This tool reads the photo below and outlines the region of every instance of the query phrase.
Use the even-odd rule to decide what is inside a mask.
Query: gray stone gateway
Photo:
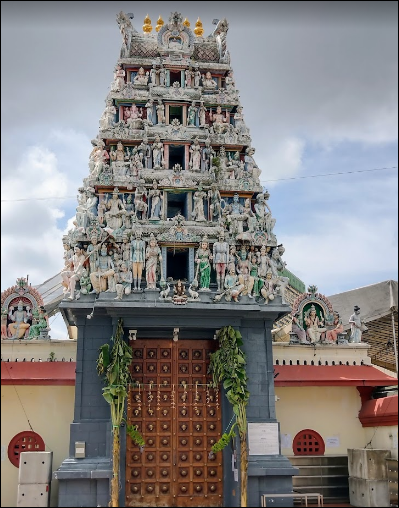
[[[215,390],[209,386],[209,354],[218,348],[217,330],[229,325],[242,332],[250,397],[247,408],[249,449],[248,506],[260,506],[261,494],[292,492],[292,477],[297,471],[280,452],[279,426],[276,420],[271,328],[275,320],[291,311],[284,297],[288,279],[282,275],[284,247],[278,243],[273,230],[276,222],[268,204],[269,193],[261,187],[249,131],[245,124],[226,46],[227,20],[219,21],[213,33],[205,38],[199,19],[193,32],[177,11],[164,23],[160,17],[154,36],[149,18],[144,21],[143,34],[137,32],[124,12],[116,16],[124,41],[89,162],[89,172],[81,187],[74,228],[64,237],[65,267],[62,274],[65,296],[59,307],[67,323],[78,328],[75,412],[70,434],[70,455],[53,475],[59,480],[59,506],[108,506],[112,463],[112,430],[109,407],[102,395],[102,382],[95,369],[100,347],[111,340],[119,320],[123,319],[124,338],[132,346],[133,356],[126,412],[126,423],[137,425],[146,443],[142,451],[122,432],[119,506],[240,506],[240,459],[239,440],[212,457],[209,450],[235,418],[222,390]]]

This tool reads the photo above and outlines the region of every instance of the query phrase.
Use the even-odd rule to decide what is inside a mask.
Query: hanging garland
[[[230,326],[226,326],[219,330],[217,334],[220,348],[214,353],[210,355],[209,373],[213,376],[212,385],[216,389],[221,381],[223,386],[226,392],[226,397],[232,406],[236,421],[232,426],[228,433],[228,427],[220,439],[212,446],[210,454],[211,455],[224,449],[235,436],[234,428],[237,427],[240,439],[241,459],[241,507],[247,506],[247,473],[248,465],[247,432],[247,424],[246,409],[249,399],[249,392],[247,388],[246,359],[245,354],[240,348],[243,344],[241,333]]]

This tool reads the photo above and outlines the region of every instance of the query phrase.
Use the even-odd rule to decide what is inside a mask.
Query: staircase
[[[348,458],[346,455],[326,455],[322,456],[289,456],[290,463],[299,469],[298,475],[292,477],[293,485],[293,490],[300,493],[313,492],[318,492],[324,496],[324,504],[349,503]],[[313,500],[309,500],[309,505],[312,501]]]

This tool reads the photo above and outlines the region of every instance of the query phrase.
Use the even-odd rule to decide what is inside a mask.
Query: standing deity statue
[[[166,78],[166,72],[165,68],[161,65],[160,69],[157,71],[159,82],[159,86],[164,87],[166,83],[165,84]]]
[[[208,192],[209,209],[210,215],[210,220],[213,222],[217,222],[221,216],[221,196],[216,183],[213,183],[210,188]]]
[[[210,280],[211,270],[211,266],[210,262],[212,259],[212,254],[209,248],[208,238],[204,237],[201,242],[200,246],[196,252],[195,261],[197,265],[196,276],[197,281],[199,280],[200,291],[209,291]]]
[[[79,281],[82,274],[83,268],[84,263],[86,259],[81,246],[77,244],[74,248],[74,253],[68,261],[68,265],[61,271],[62,284],[64,287],[64,294],[65,296],[69,295],[68,299],[73,300],[75,297],[75,292],[76,282]]]
[[[247,133],[247,130],[243,117],[244,116],[242,112],[243,110],[242,106],[238,106],[237,109],[236,113],[234,115],[234,121],[235,127],[237,134],[238,134],[242,135]]]
[[[162,263],[162,259],[161,250],[157,243],[155,236],[151,233],[149,241],[149,244],[146,249],[146,273],[147,289],[156,289],[157,275],[157,271],[158,263]],[[161,272],[162,270],[162,265],[161,266]]]
[[[163,194],[158,188],[158,184],[156,180],[153,180],[153,188],[149,192],[149,197],[151,200],[151,207],[150,220],[160,220],[161,216],[162,207],[163,199]]]
[[[159,136],[157,135],[154,142],[152,146],[153,168],[156,169],[162,169],[164,166],[164,147],[162,142],[161,141]]]
[[[225,80],[226,90],[229,91],[235,90],[235,83],[233,75],[233,70],[229,70],[226,75]]]
[[[189,152],[190,150],[190,159],[189,166],[191,170],[196,171],[200,171],[201,167],[201,159],[202,151],[201,146],[200,146],[198,137],[196,137],[193,142],[193,143],[190,147]]]
[[[118,92],[122,91],[125,86],[125,74],[126,74],[121,64],[117,64],[115,69],[114,76],[114,80],[111,86],[111,91]]]
[[[140,291],[141,289],[142,272],[145,265],[145,243],[142,239],[142,233],[140,229],[136,229],[134,238],[131,242],[131,255],[132,269],[133,275],[134,291]]]
[[[157,122],[160,126],[161,125],[165,124],[165,107],[163,104],[161,99],[158,99],[158,103],[156,107],[157,115]]]
[[[187,88],[191,88],[194,76],[194,72],[190,66],[185,72],[185,87]]]
[[[107,130],[113,127],[114,125],[115,118],[116,112],[117,112],[112,99],[107,99],[106,102],[106,106],[104,111],[100,119],[100,130]]]
[[[199,124],[200,127],[204,127],[207,125],[206,120],[206,108],[204,105],[203,101],[200,102],[200,107],[198,108]]]
[[[118,15],[116,19],[122,36],[122,46],[120,54],[120,58],[130,58],[130,51],[132,36],[133,32],[135,31],[132,25],[130,20],[126,14],[121,11]]]
[[[135,211],[137,219],[142,220],[146,219],[147,217],[148,204],[147,201],[147,190],[141,180],[135,190],[135,195],[134,199]]]
[[[194,193],[193,197],[194,205],[192,214],[192,218],[197,222],[206,221],[205,215],[204,212],[204,199],[207,195],[205,191],[202,190],[202,186],[200,185],[199,184],[198,190]]]
[[[147,118],[147,122],[148,126],[153,126],[153,110],[154,102],[152,98],[149,98],[146,104],[145,105]]]
[[[210,140],[208,137],[205,141],[205,145],[202,149],[201,158],[202,156],[203,164],[203,169],[206,173],[207,172],[209,171],[212,165],[212,159],[215,155],[215,151],[213,149],[210,144]]]
[[[224,287],[224,282],[226,271],[229,254],[229,246],[225,239],[224,232],[221,232],[219,235],[218,241],[213,244],[213,266],[216,271],[218,290],[220,293]]]
[[[150,71],[150,78],[152,86],[156,86],[157,84],[157,73],[156,64],[153,64],[153,66]]]
[[[360,343],[362,339],[362,332],[368,329],[367,328],[362,321],[360,317],[360,307],[356,306],[354,308],[354,313],[350,316],[349,321],[350,326],[351,324],[351,332],[349,342],[352,343]]]
[[[144,136],[142,141],[140,145],[139,145],[137,149],[137,153],[139,154],[141,163],[143,168],[146,169],[150,169],[151,153],[151,146],[148,142],[148,137]]]
[[[195,126],[196,118],[197,111],[198,109],[195,104],[195,101],[193,101],[191,105],[189,107],[187,111],[187,125],[190,126]]]
[[[198,66],[197,66],[194,72],[194,87],[197,88],[200,86],[201,77],[201,73],[198,68]]]

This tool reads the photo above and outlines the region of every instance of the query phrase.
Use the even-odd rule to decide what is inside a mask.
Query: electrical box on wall
[[[52,466],[52,452],[21,452],[20,455],[19,473],[18,484],[47,484],[51,482]]]
[[[18,487],[17,502],[16,507],[49,507],[49,500],[50,488],[49,484],[19,484]]]
[[[52,460],[53,452],[20,452],[19,472],[17,502],[16,507],[48,507],[50,498],[50,490],[52,470]]]

